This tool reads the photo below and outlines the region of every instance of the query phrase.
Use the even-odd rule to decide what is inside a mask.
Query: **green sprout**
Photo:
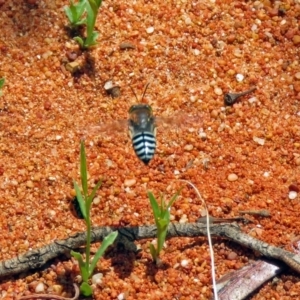
[[[69,7],[67,6],[64,7],[65,14],[66,14],[69,20],[70,24],[72,28],[75,28],[81,25],[86,23],[86,19],[82,17],[85,11],[86,5],[86,0],[78,0],[80,1],[76,4],[71,0],[70,1],[70,5]]]
[[[2,90],[1,89],[3,88],[5,81],[5,79],[4,78],[0,78],[0,96],[4,95],[3,94]]]
[[[154,261],[155,261],[158,266],[160,264],[160,260],[159,256],[160,252],[162,249],[166,238],[167,232],[168,227],[170,222],[170,209],[173,204],[179,195],[181,188],[172,198],[167,205],[161,194],[160,204],[159,206],[158,202],[152,193],[153,192],[148,192],[148,196],[153,212],[157,229],[157,245],[156,249],[152,243],[150,245],[150,252]]]
[[[86,24],[87,30],[86,38],[78,36],[74,37],[74,40],[79,44],[82,49],[86,49],[92,46],[96,45],[96,41],[99,35],[97,31],[94,31],[95,24],[99,9],[102,3],[102,0],[80,0],[75,6],[71,0],[70,7],[65,7],[65,12],[69,20],[72,27],[76,27],[83,24]],[[86,18],[83,17],[86,11]]]
[[[113,244],[118,234],[117,231],[112,232],[107,236],[105,237],[92,260],[90,264],[90,256],[91,234],[92,225],[91,218],[91,208],[92,202],[95,196],[97,191],[100,187],[102,182],[100,181],[97,183],[90,194],[88,194],[87,164],[84,143],[85,142],[81,141],[80,154],[80,170],[82,190],[84,192],[81,192],[77,182],[74,181],[74,187],[76,192],[76,196],[79,203],[80,209],[84,218],[87,228],[86,232],[86,236],[85,261],[80,253],[71,251],[71,255],[79,262],[79,266],[82,278],[82,282],[80,286],[80,292],[85,296],[92,296],[92,289],[88,282],[96,266],[97,262],[102,256],[108,247]]]

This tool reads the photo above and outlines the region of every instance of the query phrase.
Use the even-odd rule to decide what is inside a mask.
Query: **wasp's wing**
[[[82,129],[82,133],[84,137],[89,136],[94,136],[103,133],[110,135],[122,132],[127,132],[128,130],[128,124],[129,124],[128,120],[119,120],[117,121],[109,122],[105,123],[101,123],[97,125],[95,125],[87,126],[86,128]]]
[[[201,115],[191,115],[184,113],[177,113],[169,117],[155,117],[155,125],[157,126],[161,126],[166,127],[168,126],[176,128],[182,127],[189,128],[197,126],[198,128],[202,123],[202,119]]]

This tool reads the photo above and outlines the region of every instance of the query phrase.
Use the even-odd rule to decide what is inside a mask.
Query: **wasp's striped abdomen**
[[[154,134],[150,132],[146,131],[141,131],[136,134],[132,137],[132,141],[133,147],[137,156],[146,164],[150,163],[149,162],[153,157],[155,153],[156,145],[156,139]]]

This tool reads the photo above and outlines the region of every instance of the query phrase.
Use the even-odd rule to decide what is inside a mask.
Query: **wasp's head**
[[[148,114],[152,115],[152,109],[150,105],[146,104],[134,104],[136,105],[132,105],[129,110],[129,114],[131,114],[137,112],[148,112]]]

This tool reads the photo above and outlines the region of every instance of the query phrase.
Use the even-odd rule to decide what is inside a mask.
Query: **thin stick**
[[[68,298],[56,295],[46,294],[34,294],[26,296],[21,296],[23,297],[18,298],[18,300],[35,299],[44,299],[61,300],[77,300],[79,296],[79,289],[77,285],[75,284],[73,284],[75,290],[75,294],[73,298]]]
[[[179,181],[182,181],[188,184],[193,187],[202,203],[203,204],[206,211],[206,218],[207,234],[211,259],[211,265],[212,279],[214,295],[215,300],[218,300],[218,292],[216,282],[215,269],[214,254],[212,244],[210,229],[210,225],[209,218],[210,220],[208,209],[206,203],[202,197],[199,191],[195,185],[189,181],[185,180],[179,179]]]

